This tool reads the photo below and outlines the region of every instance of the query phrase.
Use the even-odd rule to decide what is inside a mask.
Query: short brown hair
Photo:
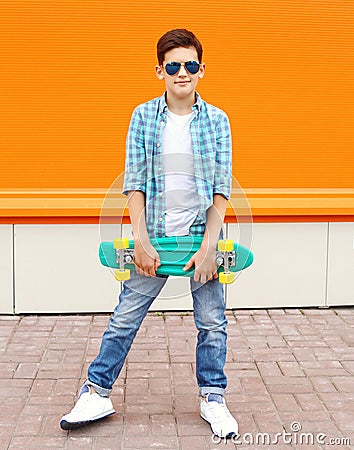
[[[165,54],[166,53],[171,50],[178,47],[185,47],[183,48],[195,47],[198,55],[199,62],[202,63],[202,55],[203,51],[202,46],[200,42],[196,36],[190,31],[185,29],[174,29],[164,34],[159,40],[157,44],[157,56],[159,65],[162,65],[164,60]]]

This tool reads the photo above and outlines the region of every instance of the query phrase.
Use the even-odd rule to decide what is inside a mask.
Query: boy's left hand
[[[211,247],[207,248],[201,247],[192,257],[187,263],[183,269],[185,271],[189,269],[194,265],[195,267],[194,279],[196,282],[200,282],[204,284],[205,282],[213,279],[214,278],[218,278],[217,267],[215,260],[216,258],[216,252],[215,247]]]

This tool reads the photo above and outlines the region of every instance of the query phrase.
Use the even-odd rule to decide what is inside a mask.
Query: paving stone
[[[351,411],[338,411],[334,412],[331,414],[335,421],[339,429],[344,432],[345,431],[354,431],[354,410],[349,410]]]
[[[204,436],[183,436],[179,438],[180,446],[180,450],[201,450],[210,449],[209,445],[212,444],[212,440],[209,441],[208,437]]]
[[[244,412],[241,414],[235,414],[235,417],[238,423],[239,427],[239,434],[241,435],[245,433],[250,433],[254,434],[259,431],[257,426],[254,420],[253,414],[250,412]]]
[[[199,413],[192,414],[180,414],[176,415],[177,427],[178,436],[199,436],[203,435],[205,436],[209,436],[211,432],[210,427],[208,423],[201,419]]]
[[[143,435],[141,436],[124,436],[123,443],[124,449],[145,450],[143,449],[157,448],[167,450],[174,450],[178,448],[178,438],[174,436],[147,436]]]
[[[68,433],[64,431],[59,427],[59,423],[62,415],[68,412],[72,408],[71,407],[67,408],[62,410],[63,411],[58,410],[58,414],[52,415],[43,416],[42,427],[40,434],[41,436],[60,437],[66,436]]]
[[[7,414],[3,414],[5,422],[5,424],[7,420],[7,416],[15,415],[19,416],[19,415],[23,408],[27,400],[25,396],[21,397],[4,396],[0,398],[0,411],[5,411],[6,413]]]
[[[213,442],[210,426],[200,418],[198,389],[195,377],[195,347],[197,334],[192,313],[179,313],[149,314],[139,331],[120,376],[113,389],[112,397],[117,413],[96,423],[67,433],[59,428],[60,417],[71,409],[75,403],[78,391],[86,378],[87,368],[97,353],[110,315],[0,316],[0,342],[3,346],[0,352],[0,409],[7,412],[0,417],[0,449],[80,449],[105,450],[162,448],[174,450],[196,449],[244,448],[231,442],[217,444]],[[229,409],[239,422],[241,433],[281,432],[284,427],[287,431],[293,421],[299,421],[303,429],[339,438],[349,436],[354,443],[353,414],[354,390],[354,349],[353,344],[354,308],[332,308],[325,310],[314,308],[266,309],[226,311],[229,324],[227,363],[225,369],[229,381],[226,398]],[[279,441],[277,449],[290,448]],[[247,445],[248,449],[259,449],[258,445]],[[321,448],[315,445],[306,448]]]
[[[174,398],[174,413],[176,414],[187,413],[198,412],[199,410],[199,396],[195,395],[176,395]]]
[[[305,375],[304,371],[302,370],[301,365],[297,362],[293,362],[279,361],[278,364],[281,371],[284,376],[297,377],[304,377]]]
[[[67,437],[54,437],[44,436],[46,437],[40,436],[31,437],[25,436],[15,436],[11,441],[9,448],[9,450],[18,449],[27,449],[31,448],[38,449],[46,448],[49,449],[63,449],[66,441],[67,441]]]
[[[354,391],[354,378],[348,374],[348,376],[341,377],[337,376],[335,376],[332,378],[334,386],[339,390],[337,391],[344,392],[353,393]]]
[[[9,443],[10,445],[11,437],[10,435],[6,435],[2,434],[1,436],[0,434],[0,448],[3,449],[8,449]]]
[[[149,434],[150,430],[150,420],[149,413],[148,412],[144,413],[138,414],[129,413],[124,416],[124,429],[125,435],[130,436],[141,436]]]
[[[171,395],[171,384],[169,379],[163,378],[154,378],[147,380],[148,382],[148,388],[150,393],[154,395],[161,394],[166,394]]]
[[[248,393],[259,394],[266,393],[266,387],[263,382],[262,378],[258,377],[257,378],[253,377],[243,377],[241,380],[241,384],[244,391],[244,392]]]
[[[0,362],[0,379],[9,378],[13,378],[18,366],[18,363],[16,362]]]
[[[272,398],[275,404],[276,408],[279,412],[284,411],[299,411],[302,409],[301,408],[297,402],[295,396],[292,394],[276,394],[276,393],[272,395]]]
[[[295,397],[298,403],[304,411],[320,411],[324,410],[324,406],[325,407],[323,403],[319,398],[318,394],[314,393],[296,393]]]
[[[326,407],[328,411],[353,411],[354,399],[354,392],[336,392],[334,393],[322,393],[318,394],[320,399]]]
[[[152,381],[147,378],[127,378],[126,381],[125,385],[125,389],[126,395],[144,395],[149,389],[149,382]],[[159,379],[160,381],[161,383],[161,379]]]
[[[315,377],[310,377],[309,379],[312,383],[316,392],[337,392],[337,390],[333,382],[329,377],[323,376],[313,376]]]
[[[298,378],[284,377],[283,379],[279,378],[280,379],[273,380],[269,378],[264,381],[268,384],[267,387],[268,391],[272,393],[287,393],[292,394],[313,392],[313,387],[308,379],[304,378]]]
[[[282,428],[282,423],[277,412],[273,411],[264,412],[256,411],[253,416],[256,423],[260,432],[267,433],[274,433],[281,432]]]
[[[11,397],[26,397],[31,387],[33,380],[27,379],[2,379],[0,385],[0,398]]]
[[[36,436],[41,433],[42,425],[43,421],[45,417],[44,415],[31,415],[21,414],[17,422],[16,430],[14,434],[17,436]]]
[[[92,437],[83,437],[69,436],[67,439],[66,446],[66,450],[74,450],[82,448],[85,449],[93,449],[94,447],[94,443],[95,439]]]
[[[173,414],[157,415],[158,414],[150,416],[151,431],[152,435],[176,436],[177,436],[177,426],[175,418]]]
[[[36,378],[37,373],[39,369],[40,364],[38,363],[20,363],[17,368],[14,374],[13,378],[27,378],[32,379]]]
[[[120,450],[122,447],[122,437],[118,435],[119,436],[99,436],[95,438],[95,444],[94,449],[97,450]]]

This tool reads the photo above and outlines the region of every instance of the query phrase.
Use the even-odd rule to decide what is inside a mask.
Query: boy
[[[88,369],[88,378],[81,390],[76,405],[72,411],[61,419],[60,425],[63,430],[72,429],[115,413],[109,397],[112,387],[120,372],[137,331],[150,306],[165,284],[167,277],[155,275],[160,263],[158,253],[150,242],[150,237],[194,235],[203,235],[203,240],[200,249],[185,266],[185,270],[195,266],[195,275],[191,282],[195,322],[198,332],[196,355],[197,380],[201,398],[200,407],[200,416],[210,423],[213,433],[221,437],[229,437],[239,432],[237,423],[228,410],[223,397],[227,382],[224,370],[226,355],[226,318],[223,285],[219,284],[215,259],[215,249],[221,230],[231,186],[231,138],[229,122],[225,113],[217,108],[204,102],[196,92],[198,80],[204,76],[205,65],[202,61],[202,46],[194,34],[184,28],[167,32],[159,40],[157,46],[158,64],[156,68],[157,78],[165,82],[166,91],[162,97],[154,99],[137,107],[133,114],[128,132],[124,192],[128,197],[129,212],[134,236],[136,273],[132,272],[130,280],[125,282],[116,307],[103,337],[99,354]]]

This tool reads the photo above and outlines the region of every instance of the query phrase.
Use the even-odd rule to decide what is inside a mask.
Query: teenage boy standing
[[[226,407],[224,397],[227,381],[224,371],[226,356],[226,324],[223,284],[219,284],[215,259],[217,241],[220,235],[231,187],[231,136],[228,118],[224,112],[202,100],[196,91],[198,80],[204,76],[205,65],[202,61],[202,45],[193,33],[184,29],[177,29],[168,32],[159,39],[157,46],[158,64],[156,68],[156,76],[165,82],[166,91],[163,96],[138,106],[133,113],[127,137],[126,166],[123,192],[128,196],[129,211],[134,237],[136,273],[132,272],[130,279],[125,282],[116,307],[103,337],[99,354],[89,367],[87,380],[81,389],[77,402],[72,411],[61,419],[60,425],[63,430],[73,429],[115,413],[109,395],[123,365],[134,338],[150,306],[165,284],[167,277],[155,274],[160,264],[158,253],[149,241],[153,237],[193,235],[203,237],[200,249],[185,266],[186,270],[194,266],[195,274],[191,282],[195,323],[198,330],[198,338],[196,350],[196,375],[201,399],[200,406],[201,417],[210,423],[213,433],[221,437],[230,437],[238,432],[238,425]]]

